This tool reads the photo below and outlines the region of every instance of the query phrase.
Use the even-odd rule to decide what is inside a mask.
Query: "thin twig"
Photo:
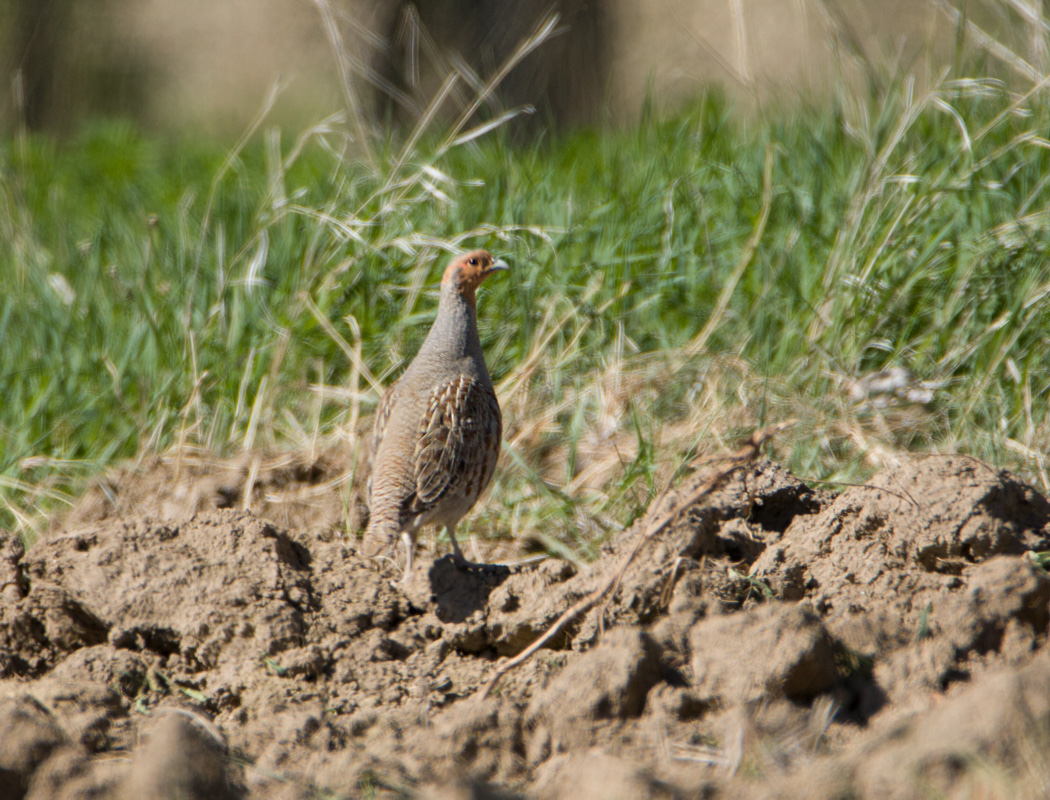
[[[758,454],[763,443],[794,423],[790,421],[767,427],[755,432],[743,448],[731,455],[714,460],[689,493],[678,500],[670,510],[661,512],[660,503],[654,504],[635,544],[620,565],[602,585],[568,609],[530,646],[513,658],[497,666],[492,676],[479,693],[479,701],[484,701],[502,676],[526,661],[567,626],[608,595],[612,594],[620,584],[624,574],[644,546],[666,530],[678,518],[679,514],[719,488],[731,474],[750,463]]]

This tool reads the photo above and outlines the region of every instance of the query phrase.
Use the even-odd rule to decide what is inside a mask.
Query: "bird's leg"
[[[401,539],[406,551],[406,561],[404,571],[402,578],[402,583],[405,587],[409,584],[411,575],[414,557],[414,538],[409,532],[405,531],[401,533]]]
[[[447,525],[446,527],[450,540],[453,552],[453,559],[456,565],[460,567],[476,566],[464,556],[455,537],[455,525]]]

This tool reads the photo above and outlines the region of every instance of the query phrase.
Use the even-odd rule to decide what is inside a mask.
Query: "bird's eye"
[[[472,266],[477,266],[478,264],[478,259],[476,258],[471,258],[468,263]]]

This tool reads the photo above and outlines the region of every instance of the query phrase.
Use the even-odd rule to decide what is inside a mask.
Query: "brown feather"
[[[373,440],[372,455],[373,461],[378,452],[396,402],[400,384],[399,380],[388,386],[381,399],[375,417],[373,429]],[[372,475],[370,476],[368,491],[370,495]]]
[[[411,514],[426,513],[449,494],[472,494],[471,504],[491,480],[498,454],[502,431],[502,417],[494,391],[474,378],[465,375],[433,389],[415,451],[416,494],[409,505]]]

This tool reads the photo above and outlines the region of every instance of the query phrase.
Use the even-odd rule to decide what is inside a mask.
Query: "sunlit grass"
[[[1045,489],[1048,293],[1049,108],[1041,88],[1025,96],[992,81],[946,81],[919,97],[903,79],[865,96],[785,114],[740,118],[716,95],[666,120],[646,117],[630,130],[551,135],[529,145],[517,142],[512,114],[491,130],[423,125],[414,133],[376,143],[367,159],[351,140],[353,127],[334,117],[294,137],[261,122],[236,149],[149,137],[120,122],[98,123],[63,144],[33,137],[5,140],[0,152],[0,522],[30,535],[43,517],[111,463],[141,454],[191,446],[213,452],[313,447],[351,432],[347,447],[357,448],[381,389],[410,360],[433,318],[438,274],[450,251],[482,245],[506,257],[514,270],[487,283],[479,299],[482,339],[507,420],[504,453],[490,500],[469,520],[470,531],[481,536],[530,536],[568,557],[587,560],[608,534],[629,523],[691,454],[722,448],[755,425],[794,417],[801,423],[775,446],[775,456],[804,477],[856,481],[909,451],[962,451],[1015,469]],[[857,380],[887,367],[908,367],[933,395],[926,405],[859,391]]]

